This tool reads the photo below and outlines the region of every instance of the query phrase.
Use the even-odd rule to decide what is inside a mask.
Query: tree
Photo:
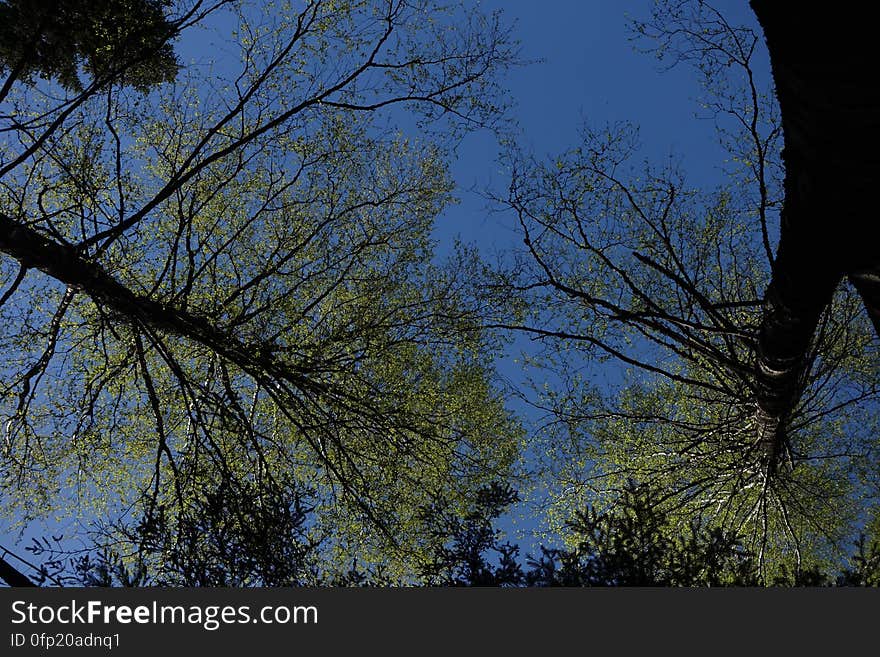
[[[677,527],[674,521],[658,510],[656,500],[657,492],[629,483],[611,509],[599,511],[594,507],[588,507],[577,514],[570,526],[578,544],[572,549],[542,549],[541,557],[532,561],[533,567],[527,576],[532,586],[755,586],[757,570],[754,555],[745,550],[736,535],[718,528],[706,528],[698,518],[692,519],[685,528]]]
[[[241,494],[222,488],[199,495],[188,516],[166,517],[164,512],[124,527],[113,527],[106,535],[118,539],[120,535],[126,538],[121,546],[138,545],[134,560],[120,553],[119,545],[69,551],[60,537],[34,539],[26,550],[33,554],[40,583],[48,581],[61,585],[92,586],[390,586],[394,585],[455,586],[522,585],[525,579],[516,558],[518,547],[500,541],[500,533],[492,524],[518,497],[508,484],[493,482],[478,489],[462,513],[449,499],[439,499],[419,509],[420,521],[430,530],[422,561],[415,572],[397,578],[388,572],[385,564],[366,564],[355,560],[347,564],[327,558],[323,551],[330,546],[314,535],[314,507],[310,506],[311,492],[300,489],[266,491],[254,486]],[[488,562],[497,555],[498,564]]]
[[[237,491],[224,481],[219,488],[194,495],[184,514],[166,513],[164,508],[131,521],[115,519],[113,525],[100,527],[102,532],[92,546],[71,547],[64,536],[34,538],[26,549],[40,565],[32,567],[40,584],[47,582],[63,586],[209,586],[295,586],[328,583],[333,567],[320,558],[320,542],[310,535],[312,523],[309,491],[289,486],[272,489],[252,483]]]
[[[433,586],[503,586],[507,587],[604,586],[754,586],[761,583],[756,555],[744,547],[741,537],[693,518],[682,528],[674,516],[659,511],[657,500],[665,492],[629,483],[609,508],[600,511],[593,505],[581,510],[569,524],[576,544],[571,549],[540,547],[540,554],[521,563],[519,546],[505,541],[494,523],[519,497],[508,485],[496,481],[479,489],[463,515],[451,509],[444,499],[426,506],[420,512],[433,534],[418,572],[405,579],[390,578],[382,566],[365,568],[356,562],[345,569],[320,557],[321,544],[307,537],[311,510],[303,505],[303,491],[292,501],[279,496],[269,508],[259,508],[251,500],[230,498],[225,491],[207,492],[195,517],[186,520],[183,541],[162,522],[135,526],[133,539],[145,545],[134,564],[108,548],[71,556],[56,538],[37,540],[28,549],[42,564],[36,568],[43,580],[82,586],[216,585]],[[880,573],[880,544],[862,534],[848,563],[825,570],[814,567],[796,572],[783,570],[770,583],[776,586],[877,586]],[[254,518],[254,522],[240,522],[240,518]]]
[[[880,97],[866,81],[872,72],[871,32],[843,12],[828,12],[814,6],[799,17],[797,30],[788,29],[788,14],[775,3],[752,0],[751,5],[763,25],[772,62],[786,139],[785,160],[785,199],[780,218],[780,241],[764,303],[764,312],[758,338],[758,399],[764,431],[773,437],[777,452],[786,442],[789,416],[801,392],[800,383],[810,365],[808,348],[822,314],[845,276],[860,295],[877,332],[880,336],[880,259],[869,241],[862,239],[869,224],[867,214],[877,168],[876,118],[880,105]]]
[[[505,300],[517,296],[517,322],[506,318],[511,305],[503,305],[497,325],[527,333],[546,345],[538,404],[551,415],[545,448],[558,488],[553,520],[559,528],[587,501],[601,505],[620,494],[629,479],[665,492],[655,500],[663,514],[677,515],[684,529],[689,518],[700,518],[742,540],[756,558],[760,580],[773,583],[787,571],[798,579],[815,568],[824,569],[847,553],[865,510],[878,502],[876,341],[855,289],[830,287],[797,358],[796,395],[788,395],[783,415],[768,416],[771,393],[762,359],[768,355],[768,323],[784,249],[773,250],[780,209],[791,205],[781,182],[792,164],[781,160],[782,123],[768,81],[761,83],[752,64],[761,39],[754,29],[733,25],[706,2],[658,2],[650,19],[635,23],[636,37],[669,64],[694,64],[705,89],[702,105],[716,119],[720,139],[731,154],[730,183],[715,190],[694,189],[678,164],[632,166],[638,150],[635,130],[627,125],[584,131],[582,144],[548,161],[511,154],[512,181],[508,196],[499,200],[514,214],[525,245],[513,264],[499,273],[495,282]],[[615,365],[607,385],[590,385],[607,361]],[[804,279],[799,290],[820,294]],[[631,374],[618,375],[621,363]]]
[[[70,91],[81,91],[80,68],[93,79],[113,75],[128,84],[143,89],[158,83],[172,81],[179,68],[170,41],[193,17],[198,8],[198,2],[193,12],[169,22],[163,10],[171,4],[166,0],[100,0],[92,3],[73,0],[23,2],[19,0],[4,0],[0,5],[0,69],[9,73],[0,95],[3,99],[17,80],[32,81],[34,74],[53,79]]]
[[[163,525],[184,549],[187,527],[224,500],[288,498],[301,487],[312,491],[316,522],[310,530],[340,564],[355,554],[405,574],[431,533],[419,523],[419,509],[441,496],[463,510],[466,497],[487,481],[510,476],[520,434],[490,378],[492,340],[481,328],[481,304],[468,283],[475,259],[463,249],[443,264],[433,259],[430,225],[452,196],[444,150],[461,131],[496,125],[501,113],[496,75],[515,60],[514,47],[497,17],[454,8],[446,15],[430,0],[316,2],[276,7],[223,2],[62,3],[75,29],[58,34],[59,16],[15,1],[2,3],[3,13],[28,18],[8,25],[15,38],[0,54],[3,72],[0,212],[2,385],[4,514],[22,522],[75,510],[84,525],[97,520],[99,540],[129,542],[123,557],[135,563],[139,547],[115,527]],[[236,34],[232,52],[212,63],[178,66],[169,38],[185,45],[196,28]],[[394,128],[396,105],[420,115],[420,129],[405,134]],[[208,505],[204,490],[222,495]]]
[[[493,482],[477,492],[465,515],[449,508],[448,502],[441,500],[424,508],[423,513],[425,518],[433,528],[434,542],[430,551],[430,557],[421,567],[419,577],[423,584],[433,586],[521,586],[526,580],[518,559],[519,547],[509,542],[502,542],[501,533],[493,523],[519,499],[518,494],[507,484]]]

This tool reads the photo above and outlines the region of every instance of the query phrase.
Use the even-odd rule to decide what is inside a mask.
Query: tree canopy
[[[108,77],[116,77],[137,88],[144,89],[158,83],[172,81],[179,66],[170,41],[193,15],[182,16],[170,21],[164,10],[172,4],[167,0],[100,0],[93,2],[82,2],[78,0],[4,0],[0,5],[0,70],[8,74],[0,98],[4,97],[16,80],[31,81],[37,76],[52,79],[65,88],[73,91],[82,90],[81,73],[96,81]]]
[[[445,152],[450,136],[500,119],[497,73],[514,61],[514,46],[497,18],[428,2],[381,2],[315,2],[277,6],[260,3],[65,3],[61,15],[6,2],[2,12],[29,17],[3,27],[15,37],[4,53],[0,200],[2,404],[4,514],[20,522],[55,516],[82,521],[99,544],[126,541],[138,524],[159,525],[181,542],[220,501],[201,497],[204,490],[263,509],[306,489],[316,513],[309,530],[336,560],[361,559],[408,571],[427,534],[417,510],[440,496],[459,506],[479,485],[511,474],[521,434],[490,377],[493,342],[481,328],[480,299],[467,282],[476,263],[465,249],[442,262],[433,257],[431,222],[452,197]],[[227,60],[179,68],[169,40],[199,27],[217,29],[232,49]],[[422,129],[395,129],[395,105],[421,115]],[[75,29],[58,34],[59,21],[70,13]]]
[[[36,2],[0,0],[0,326],[1,514],[17,526],[55,517],[74,527],[81,550],[61,538],[34,542],[32,568],[42,583],[104,585],[631,585],[878,584],[880,521],[877,254],[866,236],[864,204],[876,170],[876,149],[855,142],[862,131],[876,140],[877,91],[864,88],[867,38],[818,53],[815,37],[843,27],[815,12],[795,36],[782,29],[786,12],[772,3],[752,1],[769,46],[773,80],[754,66],[764,38],[756,25],[737,25],[702,0],[662,0],[632,26],[634,42],[666,66],[691,66],[703,84],[699,111],[713,119],[729,157],[722,185],[698,187],[682,163],[643,161],[633,125],[586,126],[572,148],[548,158],[526,154],[503,132],[508,192],[488,194],[522,244],[490,265],[469,245],[436,246],[433,223],[455,199],[449,164],[457,141],[470,130],[499,129],[510,116],[501,75],[518,62],[517,45],[501,17],[471,5],[418,0],[314,0],[308,3],[144,0]],[[526,556],[497,529],[523,485],[536,487],[554,543]],[[505,389],[494,370],[495,359],[517,334],[542,347],[525,358],[535,390]],[[32,583],[2,548],[0,578],[13,585]],[[514,395],[542,414],[540,424],[509,402]],[[202,54],[190,62],[181,53],[195,44]]]

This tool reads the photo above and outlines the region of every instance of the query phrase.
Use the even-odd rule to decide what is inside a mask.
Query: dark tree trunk
[[[322,384],[311,381],[297,368],[279,363],[272,356],[269,347],[260,343],[245,344],[229,331],[212,324],[208,319],[135,293],[116,280],[101,267],[85,258],[72,246],[61,245],[47,238],[30,227],[0,213],[0,250],[19,261],[22,266],[40,270],[56,280],[91,297],[96,303],[132,324],[139,324],[164,332],[190,339],[207,347],[261,381],[268,379],[290,383],[294,388],[322,392]]]
[[[780,242],[764,304],[764,312],[758,340],[757,392],[759,435],[764,440],[772,465],[776,464],[785,446],[786,424],[800,397],[807,361],[807,352],[818,322],[843,277],[848,276],[863,298],[874,325],[880,332],[880,250],[873,238],[872,226],[877,224],[876,191],[880,169],[880,89],[875,82],[878,60],[873,26],[860,4],[783,3],[776,0],[751,0],[751,5],[765,31],[781,111],[785,142],[785,200],[781,215]]]
[[[8,585],[12,587],[35,587],[36,584],[6,561],[6,560],[0,557],[0,578]]]

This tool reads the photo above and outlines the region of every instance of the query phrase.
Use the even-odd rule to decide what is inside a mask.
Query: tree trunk
[[[787,422],[799,401],[806,372],[808,349],[820,318],[844,275],[848,276],[862,296],[875,327],[880,331],[880,253],[872,237],[870,222],[876,222],[876,208],[867,211],[869,200],[875,197],[880,158],[880,92],[873,81],[878,64],[872,22],[851,7],[813,3],[789,4],[771,0],[751,0],[751,5],[765,31],[781,111],[785,142],[785,198],[781,216],[780,241],[765,299],[762,323],[758,337],[757,372],[758,433],[774,466],[783,455]]]
[[[33,587],[37,586],[34,582],[15,568],[4,559],[0,557],[0,577],[5,583],[11,587]]]
[[[198,316],[135,293],[115,279],[100,266],[82,257],[73,246],[62,245],[47,238],[33,229],[0,213],[0,250],[19,261],[24,267],[38,269],[58,281],[89,296],[98,304],[133,324],[140,324],[164,332],[187,338],[205,346],[259,380],[268,378],[285,381],[299,389],[320,390],[320,384],[311,381],[294,367],[277,362],[271,356],[269,347],[260,343],[246,344],[228,331],[211,323],[207,318]]]

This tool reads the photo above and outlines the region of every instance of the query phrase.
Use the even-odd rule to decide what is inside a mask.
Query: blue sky
[[[699,108],[695,100],[700,91],[696,72],[684,64],[667,71],[652,55],[636,51],[628,26],[634,18],[648,18],[653,3],[649,0],[483,0],[478,3],[485,11],[502,10],[521,44],[523,60],[539,60],[510,71],[505,80],[515,104],[511,112],[519,127],[518,143],[526,150],[542,157],[577,145],[578,131],[585,122],[595,128],[623,120],[638,126],[644,157],[657,161],[673,156],[680,159],[692,184],[704,185],[719,181],[725,153],[718,145],[712,119],[694,119]],[[464,239],[488,246],[503,240],[503,227],[485,212],[485,201],[467,189],[488,187],[503,192],[508,182],[498,163],[498,144],[492,135],[480,133],[468,136],[461,145],[453,169],[462,202],[438,221],[438,238],[443,240],[459,233]],[[746,0],[723,0],[714,4],[733,23],[758,26]],[[759,58],[758,74],[769,75],[765,56]]]

